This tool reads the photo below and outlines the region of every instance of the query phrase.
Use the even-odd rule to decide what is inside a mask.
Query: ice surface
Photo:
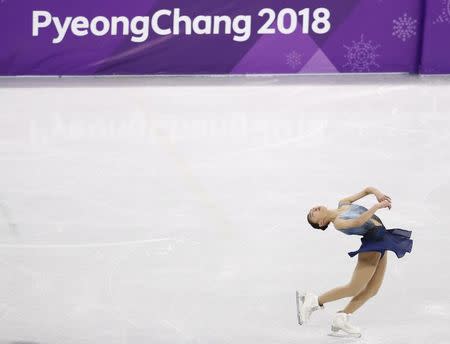
[[[444,80],[393,77],[385,78],[346,78],[337,86],[338,79],[287,78],[280,82],[269,79],[175,79],[15,80],[0,80],[0,343],[70,344],[129,343],[176,344],[221,343],[353,343],[384,344],[423,343],[442,344],[450,342],[450,280],[449,276],[450,218],[448,196],[450,192],[450,82]],[[347,282],[356,262],[346,254],[359,246],[359,238],[345,236],[331,229],[323,233],[309,228],[304,218],[311,206],[322,204],[335,208],[339,199],[372,184],[393,197],[393,210],[381,210],[379,214],[386,226],[413,230],[414,252],[400,260],[390,254],[385,281],[379,294],[354,315],[353,321],[364,330],[363,338],[346,340],[326,337],[332,315],[345,301],[327,305],[325,310],[313,315],[310,325],[299,327],[295,311],[295,289],[308,289],[318,293]],[[373,205],[374,197],[360,203]]]

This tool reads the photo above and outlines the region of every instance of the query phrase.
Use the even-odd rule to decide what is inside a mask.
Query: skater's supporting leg
[[[378,252],[363,252],[358,255],[358,261],[350,282],[347,285],[335,288],[321,295],[318,300],[320,305],[343,298],[355,296],[363,290],[371,279],[374,274],[382,254]]]
[[[376,295],[382,284],[386,269],[387,261],[387,253],[385,253],[378,263],[376,270],[372,278],[367,285],[360,293],[353,297],[349,303],[342,312],[349,314],[354,312],[358,309],[370,298]]]

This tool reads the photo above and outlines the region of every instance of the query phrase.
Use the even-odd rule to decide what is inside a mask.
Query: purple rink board
[[[420,72],[424,74],[450,74],[450,0],[427,0],[425,12],[426,16],[424,24],[423,40],[422,57],[420,69]]]
[[[248,74],[335,73],[416,73],[419,67],[423,0],[246,0],[131,0],[126,2],[106,0],[55,1],[45,0],[0,0],[0,75],[73,75]]]

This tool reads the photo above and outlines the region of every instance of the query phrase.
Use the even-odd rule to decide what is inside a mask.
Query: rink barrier
[[[450,0],[426,0],[422,50],[422,57],[420,67],[420,73],[425,74],[450,74]]]
[[[450,0],[398,0],[394,1],[372,0],[276,0],[250,0],[242,2],[225,0],[131,0],[126,4],[104,0],[73,2],[44,0],[36,1],[0,1],[0,29],[4,34],[0,36],[0,76],[112,75],[188,75],[350,73],[416,73],[420,70],[425,73],[449,72],[450,68],[450,46],[436,53],[443,40],[434,36],[448,39],[450,27]]]

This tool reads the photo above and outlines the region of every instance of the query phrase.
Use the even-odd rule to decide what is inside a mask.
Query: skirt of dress
[[[383,255],[387,249],[388,250],[393,252],[400,258],[404,256],[406,252],[411,252],[413,244],[413,240],[410,239],[412,232],[407,230],[395,228],[393,229],[384,229],[383,227],[382,235],[378,234],[381,232],[378,230],[376,235],[366,235],[361,238],[361,247],[356,251],[348,253],[351,258],[358,254],[362,252],[379,252]]]

